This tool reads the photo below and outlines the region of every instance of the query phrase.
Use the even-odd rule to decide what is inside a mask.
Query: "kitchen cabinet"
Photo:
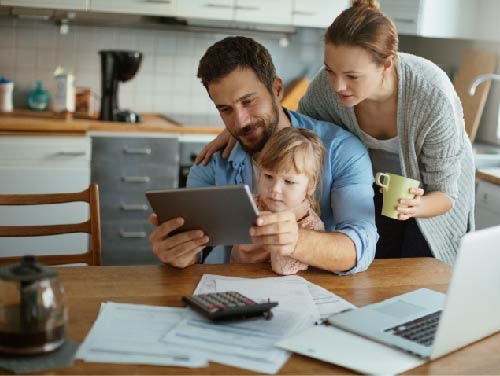
[[[119,136],[93,136],[92,141],[92,154],[91,171],[92,181],[99,184],[102,234],[102,256],[104,265],[158,264],[159,262],[152,252],[148,238],[153,229],[148,220],[151,210],[144,193],[146,190],[176,188],[178,184],[179,166],[179,143],[177,137],[144,137],[136,134],[131,137]]]
[[[57,9],[80,10],[84,11],[87,10],[88,0],[0,0],[0,5],[5,6],[16,6],[23,7],[40,8]]]
[[[463,0],[380,0],[381,9],[386,15],[392,19],[396,26],[399,34],[408,35],[416,35],[425,37],[444,38],[474,38],[477,25],[477,11],[478,5],[475,1]]]
[[[475,210],[476,224],[476,228],[480,229],[497,225],[500,225],[500,185],[495,184],[478,178],[476,188],[476,206]]]
[[[89,10],[96,12],[122,13],[127,14],[162,16],[175,16],[176,6],[176,0],[89,0]]]
[[[270,1],[266,0],[211,0],[207,1],[195,0],[183,0],[178,2],[176,15],[178,17],[192,19],[217,20],[232,21],[244,23],[277,24],[288,25],[292,25],[292,6],[293,0]]]
[[[350,0],[294,0],[293,4],[292,19],[292,24],[295,26],[308,27],[314,27],[325,28],[331,25],[334,20],[342,11],[350,6]]]
[[[90,183],[90,137],[81,137],[1,136],[0,141],[0,193],[4,194],[25,193],[55,193],[78,192],[87,188]],[[0,206],[0,225],[41,225],[67,223],[78,223],[88,220],[88,205],[81,203],[67,203],[69,204],[25,206]],[[88,234],[66,234],[61,235],[25,238],[0,238],[0,249],[3,256],[16,256],[26,254],[57,254],[57,250],[66,253],[73,251],[79,253],[88,250]]]
[[[233,20],[234,4],[235,0],[182,0],[177,2],[177,11],[176,13],[178,17],[183,17],[199,19],[214,20]]]
[[[240,22],[272,24],[291,25],[292,21],[292,0],[271,1],[267,0],[235,0],[234,13],[234,21]]]

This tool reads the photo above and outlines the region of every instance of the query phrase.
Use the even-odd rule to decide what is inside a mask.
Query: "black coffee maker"
[[[118,86],[119,82],[125,82],[134,77],[138,70],[142,60],[142,53],[136,51],[118,50],[101,50],[99,53],[101,57],[101,69],[102,73],[101,92],[101,101],[100,120],[107,121],[113,121],[134,123],[138,123],[141,121],[138,113],[127,110],[120,110],[118,107]]]

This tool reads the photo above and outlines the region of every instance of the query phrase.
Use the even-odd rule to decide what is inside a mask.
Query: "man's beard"
[[[277,128],[279,120],[279,109],[277,105],[273,102],[272,114],[270,119],[262,119],[254,123],[249,124],[244,127],[236,133],[230,132],[235,139],[239,142],[243,150],[252,155],[261,151],[269,139],[275,132]],[[242,137],[249,133],[258,128],[263,128],[261,139],[254,145],[245,145],[242,140]]]

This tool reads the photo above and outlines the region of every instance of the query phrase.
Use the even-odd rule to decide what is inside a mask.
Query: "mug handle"
[[[375,181],[377,185],[385,189],[389,189],[390,177],[389,175],[384,173],[378,172],[375,177]],[[386,184],[382,183],[381,179],[383,176],[385,183]]]

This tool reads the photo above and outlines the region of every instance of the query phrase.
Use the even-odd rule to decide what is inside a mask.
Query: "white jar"
[[[0,83],[0,112],[12,112],[13,110],[13,95],[14,83],[12,82],[2,82],[4,83]]]
[[[53,105],[53,110],[56,112],[75,112],[75,88],[74,84],[75,78],[73,74],[69,73],[63,73],[55,76],[56,82],[56,91],[54,96]]]

